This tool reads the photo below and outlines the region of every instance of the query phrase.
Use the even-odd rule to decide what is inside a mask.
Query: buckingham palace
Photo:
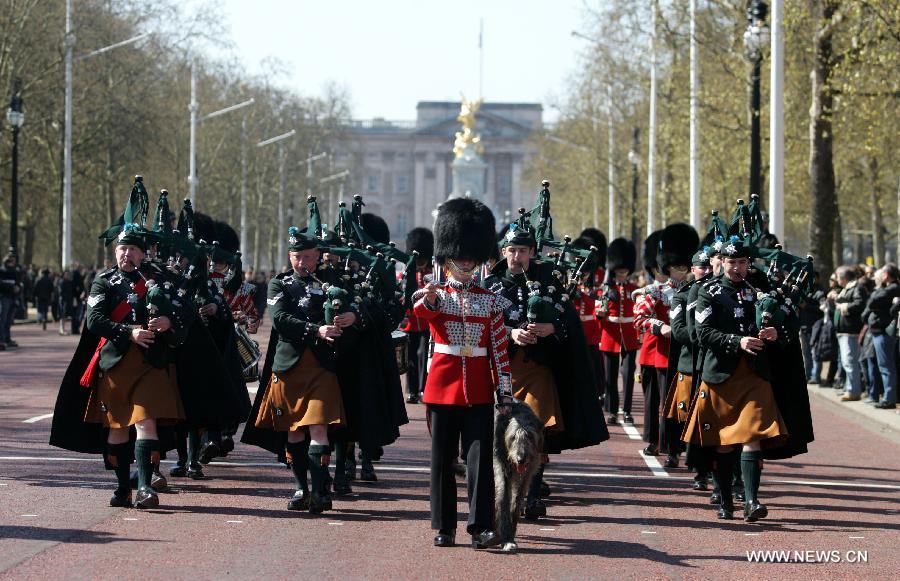
[[[452,191],[451,163],[454,159],[453,146],[455,134],[460,127],[457,117],[460,107],[459,101],[422,101],[417,104],[416,119],[411,121],[392,121],[379,118],[371,120],[354,120],[347,123],[345,139],[335,152],[335,172],[347,167],[352,173],[345,187],[345,199],[356,192],[363,195],[367,211],[380,215],[387,221],[394,239],[400,241],[408,230],[416,226],[432,227],[432,210]],[[487,103],[482,105],[477,117],[477,127],[482,139],[486,169],[484,201],[496,212],[499,224],[508,210],[533,203],[535,192],[522,184],[522,171],[535,152],[529,140],[531,133],[542,130],[542,105],[534,103]]]

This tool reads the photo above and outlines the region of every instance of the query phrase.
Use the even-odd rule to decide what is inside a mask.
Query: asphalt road
[[[423,405],[409,406],[411,421],[377,466],[378,483],[356,483],[353,496],[335,499],[335,510],[317,517],[285,511],[292,488],[290,473],[265,452],[239,444],[227,460],[206,467],[207,480],[170,480],[171,490],[161,496],[161,509],[150,511],[107,507],[115,479],[102,469],[101,459],[53,449],[46,444],[58,383],[77,341],[24,324],[13,329],[22,348],[0,355],[0,577],[17,579],[155,577],[172,579],[241,578],[467,578],[471,579],[562,578],[895,578],[900,567],[900,445],[857,420],[837,414],[828,406],[813,400],[816,437],[809,454],[787,461],[766,463],[761,496],[770,509],[770,518],[755,524],[717,521],[704,493],[690,491],[690,474],[682,468],[663,470],[638,453],[644,443],[618,426],[612,429],[612,440],[599,446],[553,457],[546,476],[553,489],[546,519],[519,526],[519,555],[459,548],[434,549],[428,517],[428,442]],[[816,563],[749,563],[747,551],[786,551]],[[466,539],[464,524],[459,525],[458,540]]]

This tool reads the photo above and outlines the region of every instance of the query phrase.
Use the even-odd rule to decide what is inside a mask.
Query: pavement
[[[434,549],[428,517],[428,438],[423,405],[409,405],[410,422],[377,465],[378,483],[355,483],[352,497],[336,497],[333,511],[317,517],[284,510],[293,487],[290,475],[269,453],[240,444],[225,460],[208,465],[205,480],[172,479],[158,510],[114,509],[107,506],[115,478],[102,469],[101,459],[48,447],[47,442],[56,390],[77,340],[33,325],[16,325],[14,333],[22,348],[0,353],[0,579],[108,579],[142,575],[172,579],[270,578],[281,579],[302,577],[387,579],[452,578],[540,579],[547,578],[797,579],[834,578],[895,579],[900,563],[900,455],[891,431],[833,401],[834,395],[810,390],[816,437],[807,455],[766,464],[760,496],[770,509],[770,517],[757,523],[717,520],[706,493],[690,491],[691,475],[683,468],[663,469],[656,458],[641,456],[641,395],[635,397],[636,428],[612,427],[610,442],[553,457],[546,476],[553,490],[546,519],[519,525],[519,555],[461,547]],[[780,551],[791,563],[752,563],[747,551]],[[461,522],[457,541],[467,539]],[[464,485],[460,483],[460,501],[465,499]],[[467,508],[459,502],[461,520]]]

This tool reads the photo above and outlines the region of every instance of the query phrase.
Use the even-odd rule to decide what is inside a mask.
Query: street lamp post
[[[343,198],[344,192],[344,185],[346,180],[350,175],[350,170],[344,170],[325,177],[320,180],[320,185],[329,184],[336,181],[338,182],[338,197],[339,201]],[[333,198],[329,195],[328,203],[333,205]]]
[[[307,198],[313,195],[313,182],[314,178],[313,169],[313,163],[328,157],[328,152],[322,152],[322,153],[311,155],[303,162],[307,165],[306,172],[306,183],[307,187],[306,194]]]
[[[149,36],[150,32],[141,34],[121,42],[110,45],[76,57],[74,55],[75,37],[72,24],[73,6],[73,0],[67,0],[66,5],[65,32],[64,44],[65,50],[64,129],[63,180],[63,197],[61,257],[63,267],[71,263],[72,257],[72,146],[73,102],[73,66],[75,60],[82,60],[96,56],[117,48],[132,44]]]
[[[770,129],[769,134],[770,144],[769,165],[769,231],[775,235],[783,244],[785,240],[784,221],[784,59],[783,0],[773,0],[770,20],[771,24],[770,89]]]
[[[197,166],[197,133],[199,124],[210,119],[248,107],[255,103],[255,99],[251,98],[242,102],[215,111],[202,116],[199,115],[199,105],[197,100],[196,83],[196,64],[191,62],[191,94],[189,107],[190,117],[189,160],[189,196],[193,205],[196,209],[196,196],[198,187]],[[246,188],[242,172],[242,204],[244,204]],[[242,122],[242,132],[241,136],[242,142],[245,136],[246,126],[246,117]],[[245,149],[242,143],[242,169],[244,165],[243,157]]]
[[[640,241],[638,236],[637,215],[637,204],[639,180],[640,159],[639,148],[639,127],[634,127],[632,135],[632,144],[631,149],[628,153],[628,159],[632,166],[632,181],[631,204],[631,238],[635,245],[639,247]]]
[[[761,141],[760,118],[760,81],[763,52],[769,41],[769,30],[766,20],[768,12],[768,5],[762,0],[752,0],[747,12],[748,27],[743,36],[746,50],[746,57],[751,64],[750,111],[751,134],[750,169],[750,186],[749,193],[759,195],[761,187]]]
[[[24,123],[25,117],[23,109],[23,102],[20,93],[20,85],[17,79],[14,91],[6,116],[8,122],[12,128],[12,136],[13,140],[12,153],[11,198],[10,225],[10,246],[13,250],[18,251],[18,144],[18,137],[20,129]]]
[[[277,260],[283,261],[285,257],[285,243],[286,233],[284,205],[285,195],[285,161],[284,141],[296,135],[296,130],[293,129],[282,134],[257,143],[255,147],[259,148],[278,143],[279,178],[279,187],[277,205],[278,232],[276,237],[278,241],[278,256]]]

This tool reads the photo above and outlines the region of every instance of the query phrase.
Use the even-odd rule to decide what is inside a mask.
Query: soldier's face
[[[144,258],[144,253],[139,246],[132,245],[117,245],[115,251],[117,267],[126,272],[131,272],[141,263]]]
[[[721,273],[722,264],[722,260],[719,255],[715,255],[710,258],[710,265],[713,273],[717,274]]]
[[[676,266],[671,266],[669,269],[669,274],[670,278],[676,281],[681,281],[685,279],[689,270],[687,266],[678,265]]]
[[[695,278],[699,280],[711,272],[712,268],[711,266],[695,266],[697,265],[691,267],[691,271]]]
[[[617,281],[624,282],[627,278],[630,272],[628,268],[618,268],[614,270],[614,274]]]
[[[512,273],[517,274],[524,272],[526,270],[531,259],[534,255],[535,249],[530,246],[518,245],[511,245],[506,247],[502,251],[507,263],[508,268]]]
[[[321,254],[316,248],[300,251],[293,251],[289,252],[289,257],[293,270],[299,274],[305,276],[315,271]]]
[[[749,259],[745,257],[743,258],[725,258],[723,262],[726,276],[731,280],[737,282],[746,278],[749,267]]]

